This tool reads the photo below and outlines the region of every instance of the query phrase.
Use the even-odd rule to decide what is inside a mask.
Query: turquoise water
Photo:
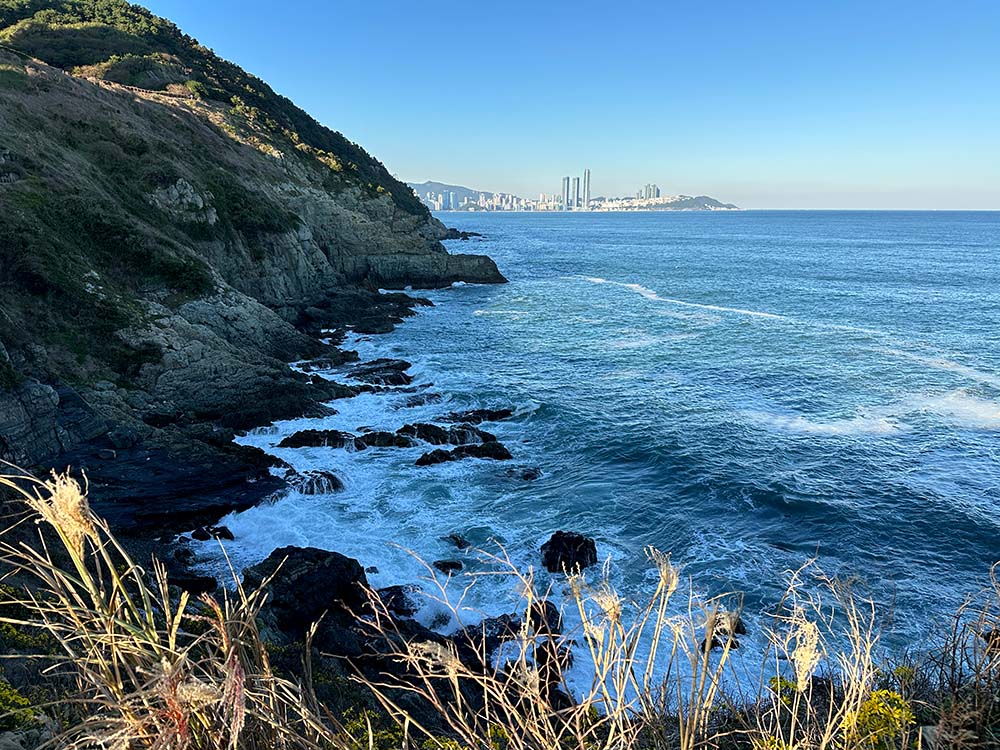
[[[345,479],[347,491],[326,497],[290,497],[226,520],[238,537],[233,553],[239,564],[259,559],[281,544],[308,544],[340,550],[376,567],[375,585],[398,583],[425,574],[405,548],[430,560],[457,555],[440,537],[458,531],[479,544],[499,537],[518,566],[538,565],[537,546],[558,528],[593,534],[618,586],[635,593],[646,586],[645,545],[670,551],[701,594],[743,591],[750,620],[778,600],[790,571],[814,556],[826,573],[861,576],[880,604],[893,611],[892,636],[911,643],[988,579],[989,566],[1000,558],[1000,213],[730,212],[637,214],[442,214],[447,225],[485,233],[484,240],[450,243],[451,251],[488,253],[511,281],[500,287],[461,286],[430,294],[436,305],[391,334],[357,341],[363,357],[398,356],[413,361],[417,382],[442,395],[443,403],[406,408],[404,394],[371,395],[335,404],[342,413],[322,420],[298,420],[245,438],[302,468],[331,468]],[[398,427],[407,422],[428,421],[458,407],[512,406],[519,416],[491,427],[515,454],[511,464],[474,460],[420,470],[412,465],[421,449],[346,452],[329,449],[276,450],[281,435],[305,427]],[[507,474],[510,466],[542,468],[542,477],[530,483]],[[505,608],[493,591],[476,601],[486,611]]]

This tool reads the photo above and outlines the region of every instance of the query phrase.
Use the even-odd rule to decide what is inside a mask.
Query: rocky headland
[[[427,301],[388,289],[444,287],[454,282],[497,283],[505,279],[486,256],[448,253],[440,240],[462,237],[433,218],[409,190],[363,149],[317,123],[254,76],[217,57],[169,23],[127,3],[71,3],[0,5],[0,151],[5,179],[0,186],[0,459],[37,471],[68,466],[87,475],[95,507],[121,529],[147,535],[212,523],[229,511],[254,504],[284,486],[269,470],[273,459],[232,443],[235,433],[276,419],[323,413],[325,403],[356,391],[287,367],[295,359],[339,364],[348,356],[335,346],[343,332],[385,333]]]

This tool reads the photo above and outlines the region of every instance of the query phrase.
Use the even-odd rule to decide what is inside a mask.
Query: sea
[[[466,567],[448,585],[469,617],[511,611],[518,596],[513,578],[492,573],[509,564],[563,595],[566,582],[541,569],[539,547],[556,530],[573,530],[595,538],[601,565],[588,575],[606,576],[625,598],[640,601],[654,583],[646,548],[668,552],[697,598],[738,592],[752,642],[798,569],[807,587],[821,574],[852,580],[877,604],[886,647],[909,649],[934,641],[964,598],[990,584],[991,566],[1000,559],[1000,212],[721,211],[717,212],[440,214],[445,224],[484,236],[447,243],[452,252],[484,253],[494,258],[510,283],[413,292],[434,302],[388,335],[347,337],[364,361],[386,356],[411,361],[414,387],[333,402],[337,415],[276,423],[239,438],[281,458],[300,471],[332,470],[346,489],[327,495],[290,494],[222,521],[236,536],[223,554],[214,541],[198,546],[203,567],[224,574],[230,563],[237,571],[285,545],[316,546],[358,558],[374,586],[415,583],[432,593],[418,617],[443,631],[456,625],[439,599],[433,560],[460,560]],[[328,448],[279,449],[280,438],[299,429],[396,429],[407,423],[439,421],[448,412],[481,407],[511,408],[513,418],[484,425],[512,451],[511,462],[471,459],[422,468],[413,463],[428,447],[352,450]],[[453,533],[506,562],[454,547]],[[413,395],[430,393],[441,400],[414,406]],[[525,480],[523,471],[538,468],[538,479]]]

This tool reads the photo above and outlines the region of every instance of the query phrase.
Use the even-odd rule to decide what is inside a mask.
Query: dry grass
[[[769,645],[758,676],[746,681],[746,659],[735,661],[741,625],[738,597],[702,601],[684,589],[680,571],[663,552],[647,550],[657,585],[642,602],[623,598],[601,577],[594,583],[577,574],[565,578],[565,620],[578,623],[562,632],[551,590],[541,588],[532,571],[520,572],[503,553],[491,557],[491,575],[508,575],[522,594],[515,607],[525,616],[501,624],[499,657],[491,658],[483,623],[467,624],[455,638],[404,638],[384,603],[374,594],[367,626],[381,638],[382,654],[399,667],[375,677],[358,672],[357,681],[372,692],[398,729],[384,732],[367,712],[343,724],[317,703],[309,683],[311,659],[304,658],[304,679],[297,682],[274,673],[257,626],[265,590],[248,592],[238,585],[218,599],[206,595],[196,599],[169,587],[165,569],[155,562],[148,571],[137,565],[88,506],[83,487],[59,475],[45,482],[4,475],[0,483],[18,491],[38,524],[37,538],[29,542],[0,541],[0,556],[26,594],[16,603],[28,609],[27,618],[0,618],[1,622],[44,629],[59,649],[49,670],[63,674],[73,687],[58,713],[67,718],[66,729],[51,745],[68,748],[273,748],[334,749],[445,748],[449,750],[700,750],[738,748],[758,750],[867,750],[1000,747],[1000,633],[996,629],[1000,584],[969,601],[957,615],[945,644],[918,662],[886,667],[879,658],[879,623],[875,606],[856,584],[820,577],[810,567],[796,572],[766,631]],[[475,575],[464,590],[428,569],[435,597],[461,623]],[[571,653],[580,661],[569,683]]]

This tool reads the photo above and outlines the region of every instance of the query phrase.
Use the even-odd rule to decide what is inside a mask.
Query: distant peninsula
[[[697,211],[739,210],[739,206],[729,203],[724,203],[711,196],[661,195],[658,186],[649,185],[635,196],[621,197],[611,197],[599,196],[582,200],[578,196],[567,200],[564,196],[542,194],[537,198],[526,198],[509,193],[487,191],[432,181],[419,183],[407,183],[421,201],[430,209],[436,211],[606,211],[673,211],[678,210]]]

